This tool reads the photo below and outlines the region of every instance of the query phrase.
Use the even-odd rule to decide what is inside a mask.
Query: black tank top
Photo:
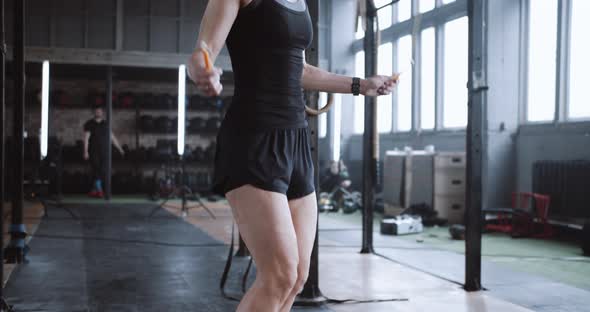
[[[313,33],[311,19],[304,0],[298,0],[298,3],[291,3],[285,0],[253,0],[250,4],[240,10],[227,39],[227,46],[231,57],[235,83],[234,99],[226,115],[226,122],[241,128],[269,129],[276,128],[298,128],[307,126],[301,81],[303,66],[303,52],[311,44]]]

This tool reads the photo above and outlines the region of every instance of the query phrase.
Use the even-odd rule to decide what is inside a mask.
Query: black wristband
[[[352,80],[351,91],[354,96],[358,96],[360,93],[360,83],[361,79],[357,77],[354,77]]]

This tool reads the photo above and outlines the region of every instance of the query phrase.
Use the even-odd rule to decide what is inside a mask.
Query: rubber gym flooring
[[[157,212],[152,219],[148,217],[155,205],[147,202],[133,204],[128,199],[112,201],[109,205],[99,201],[89,204],[74,200],[65,205],[81,218],[75,220],[61,208],[50,208],[50,218],[43,219],[30,243],[29,264],[17,266],[6,285],[5,294],[9,302],[20,311],[235,311],[236,303],[223,298],[217,288],[227,253],[231,229],[231,214],[226,205],[209,203],[217,218],[213,219],[199,209],[194,209],[183,219],[176,203]],[[296,308],[297,311],[527,311],[582,311],[589,308],[590,292],[529,274],[514,275],[514,271],[484,261],[484,279],[490,291],[467,294],[454,282],[462,280],[463,261],[461,253],[432,246],[427,235],[422,243],[417,243],[415,239],[375,236],[375,245],[382,256],[358,254],[360,238],[357,216],[321,215],[320,222],[320,286],[325,296],[341,299],[409,299],[403,302],[330,305],[324,308]],[[239,293],[239,283],[246,264],[245,259],[237,259],[230,275],[229,288],[232,293]],[[497,275],[494,281],[488,277],[493,274]],[[542,297],[546,292],[552,295],[546,298]]]

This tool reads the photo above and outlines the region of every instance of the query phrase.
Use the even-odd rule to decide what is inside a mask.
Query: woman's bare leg
[[[257,267],[257,275],[255,281],[238,306],[237,312],[277,312],[287,301],[298,281],[298,269],[299,255],[297,245],[297,238],[292,219],[289,204],[285,195],[278,193],[261,190],[250,185],[247,185],[228,192],[226,196],[233,211],[236,222],[243,239],[252,255]]]
[[[279,312],[286,312],[290,311],[295,298],[301,292],[309,274],[310,260],[316,234],[317,212],[317,201],[315,192],[302,198],[289,201],[289,205],[297,240],[299,256],[297,271],[297,280],[294,288],[287,300]]]

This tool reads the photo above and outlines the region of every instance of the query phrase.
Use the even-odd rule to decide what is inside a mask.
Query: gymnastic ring
[[[318,110],[308,107],[310,106],[305,105],[305,109],[307,114],[311,115],[316,116],[329,111],[334,101],[334,97],[332,93],[328,93],[327,104],[320,109]]]

